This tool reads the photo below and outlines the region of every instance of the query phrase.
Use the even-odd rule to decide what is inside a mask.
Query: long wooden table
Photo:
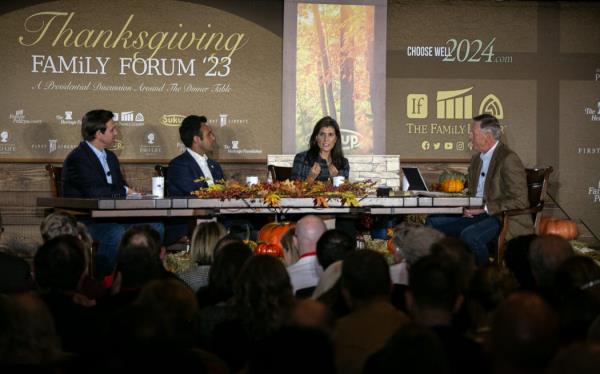
[[[263,203],[261,199],[249,200],[244,199],[230,200],[187,198],[169,198],[159,199],[145,196],[123,199],[94,199],[41,197],[37,199],[37,205],[41,207],[61,208],[88,213],[93,217],[99,218],[118,217],[157,217],[208,216],[226,214],[295,214],[320,213],[331,214],[366,213],[380,215],[409,214],[461,214],[464,207],[479,207],[483,205],[482,199],[478,198],[462,196],[446,196],[431,195],[427,196],[389,197],[366,197],[360,200],[358,207],[350,207],[342,204],[339,199],[330,199],[327,208],[315,207],[313,198],[282,198],[279,207],[271,207]]]

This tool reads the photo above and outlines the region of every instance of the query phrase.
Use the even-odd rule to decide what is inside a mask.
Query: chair
[[[168,191],[168,185],[167,178],[169,166],[164,166],[160,164],[156,164],[154,168],[156,175],[160,177],[164,177],[164,190],[165,196],[169,196]]]
[[[273,181],[284,181],[291,178],[292,167],[287,167],[271,165],[268,165],[268,171]]]
[[[529,208],[521,209],[515,209],[507,210],[502,212],[502,228],[499,234],[497,244],[497,263],[502,265],[504,252],[505,238],[508,231],[509,217],[527,214],[531,214],[534,224],[534,228],[536,235],[538,232],[538,228],[544,206],[544,201],[546,193],[550,174],[553,172],[553,168],[550,166],[542,168],[526,169],[528,194],[530,204]]]
[[[62,194],[61,178],[62,166],[54,166],[51,164],[47,164],[44,168],[48,171],[50,178],[50,183],[51,191],[54,197],[60,197]]]

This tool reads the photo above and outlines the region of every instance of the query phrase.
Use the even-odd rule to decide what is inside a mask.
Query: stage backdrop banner
[[[60,162],[81,140],[81,118],[88,110],[101,108],[113,110],[118,126],[118,137],[113,149],[122,160],[168,160],[182,151],[178,128],[183,118],[189,114],[206,115],[216,135],[219,146],[213,157],[221,159],[264,159],[268,153],[281,153],[281,123],[282,5],[261,3],[248,8],[243,0],[229,2],[220,9],[188,1],[55,1],[14,10],[0,15],[0,47],[4,52],[0,64],[0,78],[3,83],[3,94],[0,103],[0,159]],[[275,15],[268,20],[279,27],[265,27],[255,21],[261,12]]]

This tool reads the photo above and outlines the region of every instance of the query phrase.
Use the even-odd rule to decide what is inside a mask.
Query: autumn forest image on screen
[[[298,4],[297,12],[296,67],[296,150],[308,149],[308,142],[314,125],[319,118],[329,115],[337,119],[342,130],[342,140],[345,152],[356,154],[368,154],[373,152],[373,96],[372,74],[374,61],[373,37],[374,33],[374,6],[323,4]]]

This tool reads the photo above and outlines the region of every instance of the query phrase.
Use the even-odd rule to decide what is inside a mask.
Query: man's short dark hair
[[[106,131],[107,125],[106,127],[107,122],[113,119],[114,113],[108,110],[98,109],[87,112],[82,119],[81,132],[83,139],[87,141],[92,141],[95,137],[97,131],[103,133]]]
[[[50,290],[71,291],[76,290],[86,265],[84,247],[79,239],[70,235],[63,235],[50,240],[43,244],[37,251],[34,257],[34,264],[35,278],[38,284],[41,288]]]
[[[345,258],[342,265],[341,284],[343,288],[347,289],[352,297],[359,300],[369,300],[379,296],[389,296],[391,291],[391,281],[389,271],[389,266],[383,256],[374,251],[368,250],[360,250],[349,253]]]
[[[462,284],[458,266],[451,261],[447,261],[443,256],[428,255],[418,260],[411,266],[409,274],[409,286],[416,304],[420,307],[432,308],[452,312],[457,299],[461,293]]]
[[[350,235],[340,230],[333,229],[327,231],[321,236],[317,242],[316,249],[317,258],[319,263],[323,269],[327,269],[331,264],[339,260],[343,260],[346,255],[356,249],[356,243]]]
[[[121,273],[122,279],[122,288],[140,288],[152,280],[164,278],[165,271],[159,256],[154,253],[148,246],[140,245],[127,245],[119,248],[118,260],[116,270]]]
[[[473,117],[473,122],[480,122],[480,128],[484,131],[491,133],[495,140],[499,140],[502,132],[501,127],[498,120],[495,116],[485,113],[477,116]]]
[[[189,148],[193,145],[193,137],[198,136],[203,139],[201,128],[202,124],[207,123],[207,118],[204,116],[190,115],[183,120],[179,129],[180,137],[185,146]]]

